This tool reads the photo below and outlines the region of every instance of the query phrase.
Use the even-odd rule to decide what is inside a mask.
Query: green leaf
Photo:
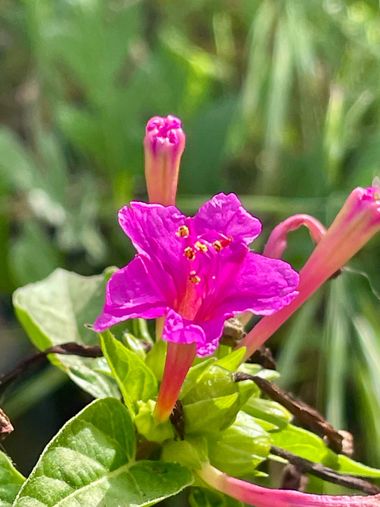
[[[155,397],[157,393],[157,380],[153,373],[139,356],[113,337],[112,333],[107,331],[101,334],[101,346],[108,363],[120,389],[125,402],[131,412],[135,413],[135,403],[140,400],[145,401]]]
[[[276,370],[268,369],[263,368],[261,365],[253,363],[244,363],[239,367],[238,371],[249,374],[254,376],[256,375],[269,381],[274,381],[280,378],[280,374]]]
[[[236,350],[216,361],[215,365],[222,367],[228,370],[233,372],[239,367],[243,360],[245,355],[246,349],[245,347],[241,347]]]
[[[277,433],[271,433],[272,441],[273,445],[284,449],[303,458],[316,462],[322,462],[328,451],[328,450],[322,439],[310,432],[301,428],[289,424],[287,428]]]
[[[135,435],[131,417],[120,401],[113,398],[108,398],[95,401],[66,424],[58,434],[48,445],[42,454],[39,461],[17,496],[14,507],[50,507],[54,506],[67,507],[97,505],[136,507],[152,505],[163,499],[175,494],[192,483],[192,474],[185,468],[176,464],[153,461],[135,461]]]
[[[236,476],[243,476],[247,474],[251,474],[258,465],[269,456],[271,442],[269,434],[263,430],[261,426],[256,423],[253,417],[243,412],[239,412],[234,423],[216,438],[209,438],[209,455],[211,464],[228,474]]]
[[[158,340],[154,345],[147,355],[146,362],[147,366],[153,371],[157,379],[160,381],[162,380],[165,362],[166,353],[167,347],[167,342],[162,340]]]
[[[126,332],[123,335],[122,340],[125,345],[132,351],[140,357],[140,359],[145,360],[146,356],[146,352],[145,349],[144,344],[141,339],[136,338],[133,334]]]
[[[0,148],[2,155],[0,163],[0,176],[2,181],[18,190],[26,191],[36,186],[40,183],[38,171],[29,153],[25,150],[21,141],[10,129],[0,128]]]
[[[0,507],[10,507],[14,500],[25,479],[20,473],[16,470],[11,461],[4,453],[0,451]]]
[[[376,478],[380,478],[380,470],[355,461],[344,455],[340,454],[335,454],[332,450],[328,449],[322,439],[310,432],[301,428],[289,424],[286,429],[277,433],[271,433],[272,441],[273,445],[280,447],[308,460],[321,463],[339,472],[359,476]]]
[[[85,328],[85,324],[92,323],[100,312],[104,301],[105,284],[103,276],[84,277],[58,268],[47,278],[40,282],[30,284],[15,291],[13,301],[17,316],[32,342],[38,349],[43,350],[51,346],[66,342],[74,341],[86,345],[98,345],[97,336],[91,329]],[[51,362],[65,371],[73,381],[94,397],[119,396],[118,390],[113,379],[101,373],[106,363],[103,358],[84,358],[60,355],[50,357]]]
[[[9,261],[11,270],[18,285],[37,281],[49,275],[61,262],[57,250],[43,227],[36,221],[30,220],[24,224],[18,236],[11,246],[9,254]],[[37,250],[39,255],[34,255]]]
[[[348,457],[344,455],[338,455],[338,465],[337,469],[339,472],[363,477],[376,478],[380,478],[380,469],[374,468],[353,460]]]
[[[255,397],[251,397],[243,407],[244,412],[248,413],[252,416],[274,424],[278,429],[285,428],[292,418],[292,416],[288,410],[278,403],[273,401]]]
[[[242,503],[236,500],[217,492],[202,488],[193,488],[189,497],[189,502],[191,507],[243,507]]]

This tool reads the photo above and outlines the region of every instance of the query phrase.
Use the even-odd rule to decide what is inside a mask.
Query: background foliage
[[[188,141],[181,174],[179,205],[189,213],[218,190],[239,192],[248,207],[265,222],[265,235],[279,221],[294,212],[312,213],[328,225],[346,194],[356,185],[368,185],[377,174],[380,155],[380,17],[378,0],[210,0],[195,0],[191,2],[122,0],[2,0],[0,7],[0,210],[1,370],[8,368],[26,351],[27,343],[10,310],[10,294],[17,286],[41,279],[59,266],[86,274],[99,273],[106,265],[124,265],[132,250],[116,225],[116,210],[132,198],[146,198],[143,177],[142,139],[146,120],[154,114],[174,113],[183,119]],[[357,437],[357,457],[380,466],[380,375],[380,324],[376,286],[380,287],[377,238],[355,260],[352,266],[310,301],[271,343],[276,348],[282,384],[316,405],[337,425],[354,432]],[[5,446],[26,471],[50,435],[86,401],[72,385],[64,386],[61,372],[43,368],[28,382],[0,401],[16,422],[18,444],[11,437]],[[292,238],[286,258],[299,268],[312,248],[306,233],[297,231]]]

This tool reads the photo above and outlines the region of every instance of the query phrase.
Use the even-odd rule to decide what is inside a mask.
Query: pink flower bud
[[[155,203],[166,205],[174,205],[176,197],[180,162],[185,146],[185,135],[181,127],[181,121],[174,116],[170,115],[166,117],[155,116],[149,120],[146,126],[146,134],[144,140],[145,166],[145,172],[149,201]]]
[[[371,239],[374,234],[380,230],[380,187],[375,183],[372,187],[364,188],[358,187],[352,191],[332,224],[316,247],[300,272],[300,282],[298,288],[299,294],[289,305],[271,316],[265,317],[249,332],[240,345],[247,348],[247,358],[270,337],[308,298],[327,280],[337,272]]]

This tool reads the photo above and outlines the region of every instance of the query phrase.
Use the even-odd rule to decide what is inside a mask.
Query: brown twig
[[[14,429],[8,417],[2,409],[0,409],[0,441],[3,441],[9,434],[13,432]]]
[[[379,494],[380,492],[380,488],[361,478],[346,474],[342,474],[320,464],[308,460],[295,455],[278,447],[272,446],[271,449],[271,453],[275,455],[283,458],[296,467],[297,470],[302,474],[307,473],[313,475],[331,483],[358,490],[370,495]]]
[[[184,412],[182,402],[178,399],[170,415],[170,421],[172,424],[177,434],[181,440],[183,440],[185,436],[185,427]]]
[[[289,463],[284,467],[281,483],[280,489],[304,491],[308,481],[307,476],[302,473],[297,467]]]
[[[259,364],[265,368],[270,369],[276,370],[276,363],[273,356],[271,351],[268,347],[262,346],[255,351],[246,362],[251,363],[255,363]]]
[[[235,373],[235,382],[247,380],[255,382],[258,387],[273,400],[278,402],[291,412],[300,422],[322,437],[326,436],[329,446],[334,452],[341,453],[342,449],[343,436],[327,421],[322,416],[318,411],[305,403],[295,398],[281,389],[276,385],[258,376],[249,375],[242,372]]]
[[[0,390],[3,390],[32,367],[36,365],[40,362],[46,359],[49,354],[73,355],[92,358],[102,357],[102,352],[99,346],[89,346],[83,345],[73,342],[69,342],[53,346],[43,351],[37,353],[22,361],[13,369],[9,372],[0,376]]]

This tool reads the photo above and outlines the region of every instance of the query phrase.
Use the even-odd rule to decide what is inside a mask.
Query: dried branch
[[[83,345],[73,342],[69,342],[50,347],[44,351],[39,352],[22,361],[13,369],[9,372],[0,376],[0,390],[3,390],[27,371],[31,368],[35,366],[40,362],[46,359],[49,354],[73,355],[92,358],[102,357],[102,352],[99,346],[89,346]]]
[[[250,357],[247,362],[250,363],[255,363],[259,364],[265,368],[270,369],[276,370],[276,363],[273,356],[271,351],[268,347],[262,346],[255,351]]]
[[[185,427],[184,412],[182,403],[179,399],[177,401],[170,416],[170,421],[172,424],[178,436],[181,440],[184,440],[185,434]]]
[[[285,459],[291,464],[302,474],[307,473],[313,475],[331,483],[361,491],[369,495],[380,494],[380,488],[361,478],[352,476],[353,475],[342,474],[320,464],[304,459],[289,452],[274,446],[271,446],[271,453]]]
[[[0,441],[3,441],[9,434],[13,432],[14,429],[8,417],[2,409],[0,409]]]
[[[325,436],[329,446],[334,452],[341,453],[342,449],[343,436],[327,421],[326,421],[318,411],[305,403],[295,398],[281,389],[276,385],[258,376],[254,376],[240,372],[235,373],[235,382],[247,380],[251,380],[267,395],[273,400],[278,402],[291,412],[300,422],[322,437]]]

